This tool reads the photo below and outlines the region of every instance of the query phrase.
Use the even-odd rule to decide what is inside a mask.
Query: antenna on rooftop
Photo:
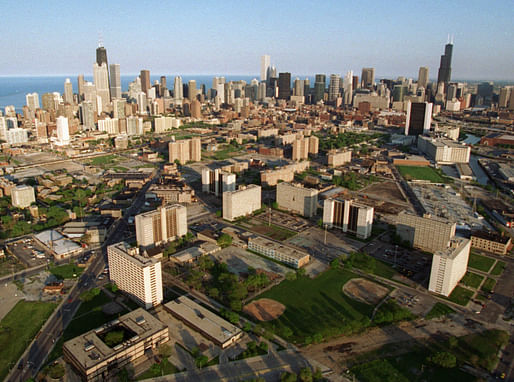
[[[104,46],[103,43],[103,38],[102,33],[100,30],[98,33],[98,47],[102,47]]]

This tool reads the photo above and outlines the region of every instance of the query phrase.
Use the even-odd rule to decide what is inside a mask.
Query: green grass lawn
[[[389,279],[391,279],[398,274],[394,268],[387,264],[371,256],[364,253],[353,253],[344,261],[346,266],[355,267],[365,272]]]
[[[58,266],[50,267],[50,273],[51,273],[59,279],[68,279],[76,277],[78,277],[83,273],[84,269],[85,268],[78,267],[76,264],[72,263],[71,264],[67,264]]]
[[[475,289],[477,289],[484,278],[484,276],[473,273],[468,271],[465,275],[461,280],[460,282],[465,285],[471,287]]]
[[[168,359],[162,359],[160,364],[155,363],[147,370],[138,376],[136,380],[142,380],[146,379],[159,377],[179,372],[179,369],[168,361]]]
[[[509,337],[509,333],[496,329],[488,330],[481,333],[468,335],[458,339],[458,345],[452,350],[453,352],[461,362],[471,363],[473,365],[477,367],[481,367],[489,371],[493,370],[498,358],[497,354],[499,349],[508,342]]]
[[[491,278],[487,278],[487,279],[484,283],[481,288],[482,291],[488,293],[492,291],[496,284],[496,280]]]
[[[396,166],[401,175],[408,181],[413,180],[426,180],[435,183],[445,183],[445,179],[434,169],[430,167],[410,166]]]
[[[453,291],[448,298],[451,301],[458,304],[463,306],[467,305],[473,294],[473,291],[463,288],[464,287],[457,286]]]
[[[0,323],[0,380],[4,379],[8,373],[10,365],[12,368],[25,349],[38,332],[58,304],[53,303],[28,301],[23,300],[18,302],[12,310],[4,317]]]
[[[282,241],[286,240],[296,235],[297,233],[293,231],[287,229],[273,224],[269,225],[265,224],[259,225],[253,225],[252,230],[260,234],[265,235],[275,240]]]
[[[102,156],[96,157],[91,160],[91,165],[98,166],[115,163],[117,159],[117,156],[115,155],[105,155],[107,156]]]
[[[314,279],[306,277],[300,277],[295,280],[287,280],[260,295],[258,298],[269,298],[280,302],[286,306],[284,314],[276,320],[262,323],[263,326],[298,343],[311,339],[320,337],[325,338],[344,333],[351,333],[369,325],[369,319],[374,306],[358,302],[346,296],[342,291],[343,285],[349,280],[359,276],[343,269],[335,268],[326,271]]]
[[[455,313],[455,310],[449,306],[445,304],[438,302],[437,302],[427,314],[424,318],[428,320]]]
[[[473,253],[470,253],[468,264],[468,267],[483,271],[484,272],[488,272],[495,261],[494,259],[484,256]]]
[[[504,270],[506,265],[505,262],[499,261],[498,260],[496,264],[494,267],[491,272],[491,275],[496,276],[498,276],[502,274]]]

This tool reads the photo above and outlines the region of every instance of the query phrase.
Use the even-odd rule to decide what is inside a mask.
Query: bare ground
[[[350,297],[356,300],[367,304],[374,305],[378,304],[388,293],[389,289],[374,282],[367,280],[363,278],[355,278],[347,282],[343,287],[343,292]]]
[[[244,307],[243,311],[249,314],[255,318],[260,321],[271,321],[281,316],[285,310],[285,306],[282,304],[272,299],[262,298],[263,299],[256,300],[248,304]]]

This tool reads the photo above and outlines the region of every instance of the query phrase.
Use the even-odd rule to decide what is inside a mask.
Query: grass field
[[[71,264],[67,264],[58,266],[50,267],[50,273],[51,273],[59,279],[68,279],[77,277],[81,275],[84,270],[84,268],[79,267],[75,264],[73,263]]]
[[[136,380],[142,380],[151,378],[155,378],[170,374],[177,373],[179,370],[172,364],[166,359],[162,359],[160,364],[155,363],[147,370],[138,376]]]
[[[271,225],[262,224],[260,225],[253,225],[252,230],[260,234],[265,235],[275,240],[279,241],[283,241],[287,239],[296,235],[296,232],[287,229],[282,227],[271,224]]]
[[[115,163],[117,159],[117,156],[115,155],[105,155],[107,156],[102,156],[96,157],[91,160],[91,165],[98,166],[110,164]]]
[[[435,183],[445,183],[445,179],[434,169],[430,167],[410,166],[396,166],[401,175],[408,181],[413,180],[426,180]]]
[[[498,276],[502,274],[504,270],[506,265],[505,263],[501,261],[497,261],[496,265],[494,267],[490,273],[492,274],[490,275]]]
[[[0,380],[4,379],[8,373],[9,367],[13,367],[25,349],[38,332],[57,305],[53,303],[27,301],[23,300],[18,302],[12,310],[4,317],[0,323]]]
[[[484,278],[484,276],[473,273],[468,271],[463,278],[462,277],[461,283],[472,288],[477,289]]]
[[[341,269],[330,269],[314,279],[306,277],[300,277],[295,280],[287,280],[258,296],[258,298],[269,298],[280,302],[286,306],[286,312],[276,320],[262,323],[263,326],[298,343],[317,337],[327,338],[336,335],[356,331],[368,325],[373,306],[358,302],[344,295],[342,288],[347,281],[359,276],[351,272]]]
[[[473,294],[473,291],[464,288],[459,286],[457,286],[453,291],[448,298],[451,301],[458,304],[463,306],[467,305]]]
[[[482,291],[488,293],[492,291],[496,284],[496,280],[495,280],[491,278],[487,278],[487,279],[484,283],[481,288]]]
[[[470,253],[468,264],[468,267],[483,271],[484,272],[488,272],[495,261],[494,259],[484,256],[472,253]]]
[[[424,318],[428,320],[448,315],[456,312],[455,311],[455,310],[449,306],[445,304],[438,302],[437,302],[427,314]]]

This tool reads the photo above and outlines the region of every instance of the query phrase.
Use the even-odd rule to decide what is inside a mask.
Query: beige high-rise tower
[[[201,160],[201,138],[191,138],[193,139],[181,140],[174,142],[169,142],[169,162],[171,163],[177,160],[182,164],[184,164],[190,161],[196,162]]]
[[[135,219],[136,229],[136,237],[138,245],[145,247],[150,247],[165,242],[174,240],[179,237],[184,236],[187,232],[187,208],[179,204],[173,204],[161,207],[155,210],[137,215]]]

